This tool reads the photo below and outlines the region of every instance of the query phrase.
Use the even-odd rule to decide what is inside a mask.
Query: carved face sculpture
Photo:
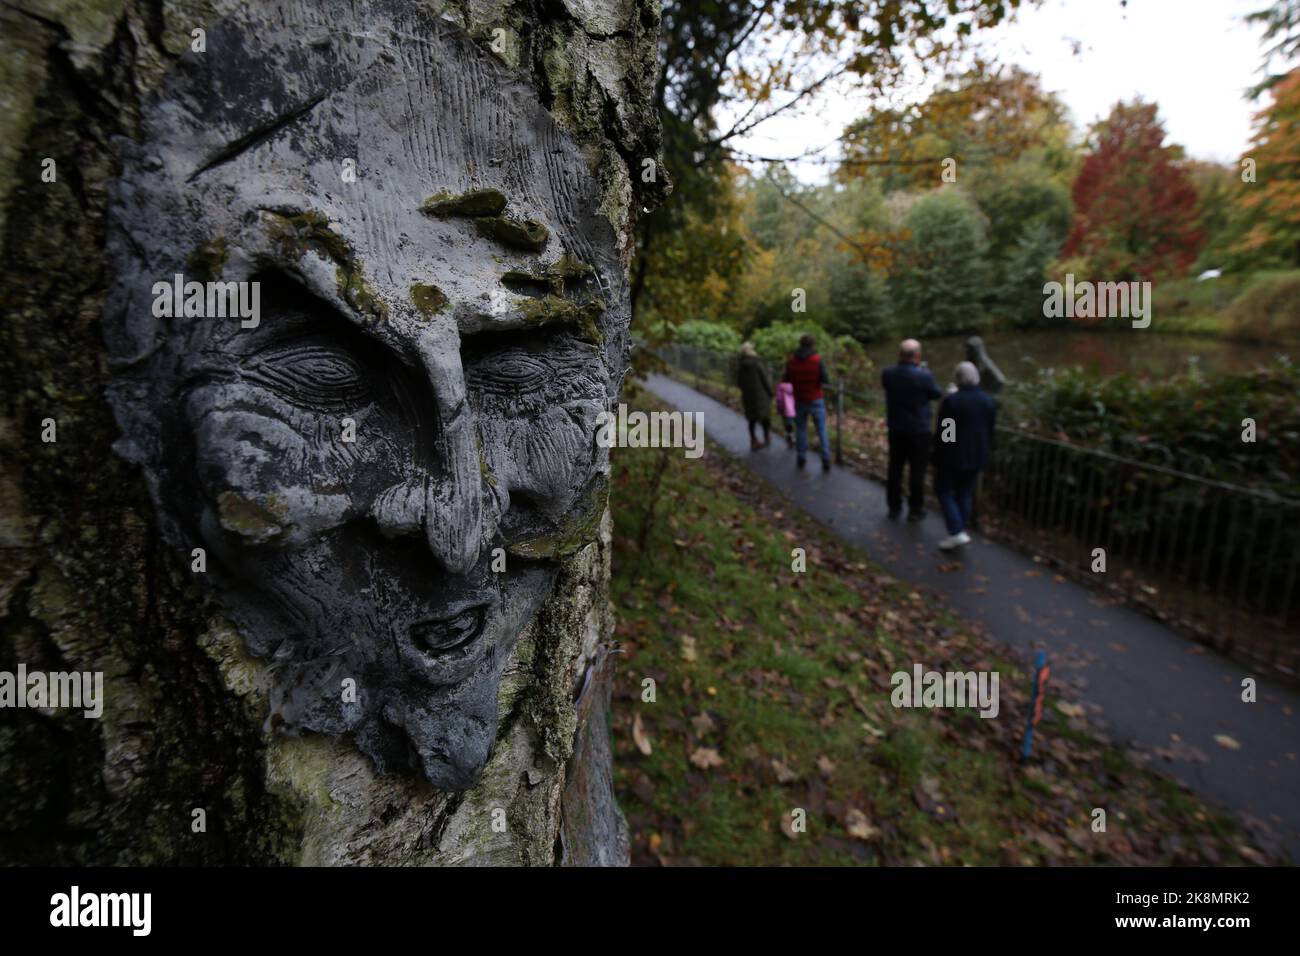
[[[589,540],[603,510],[607,453],[595,444],[596,417],[615,397],[626,366],[628,303],[623,267],[588,162],[537,101],[536,94],[456,29],[405,3],[331,6],[326,13],[287,3],[212,26],[204,54],[186,54],[143,115],[143,140],[123,146],[123,172],[112,193],[110,248],[117,276],[105,322],[117,372],[110,397],[124,433],[117,450],[144,467],[168,543],[206,551],[208,584],[255,654],[271,662],[273,725],[352,736],[382,772],[415,770],[439,788],[462,789],[477,779],[496,735],[499,683],[513,643],[553,586],[558,559]],[[169,317],[164,304],[179,273],[187,283],[242,282],[248,305],[257,282],[257,320],[215,315],[228,286]]]

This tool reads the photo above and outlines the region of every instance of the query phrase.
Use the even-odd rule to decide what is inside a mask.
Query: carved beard
[[[210,554],[208,581],[254,654],[270,660],[272,728],[352,735],[381,772],[416,769],[440,789],[462,789],[478,778],[496,735],[499,683],[515,642],[554,584],[558,560],[584,544],[602,507],[608,454],[594,443],[596,415],[610,405],[626,366],[627,288],[612,229],[597,210],[598,188],[581,155],[536,101],[536,95],[452,28],[403,2],[371,5],[362,24],[343,22],[360,14],[286,2],[263,13],[244,11],[210,29],[206,55],[184,58],[143,117],[144,141],[124,148],[124,171],[112,194],[110,246],[118,274],[104,322],[119,374],[109,395],[124,433],[117,450],[145,467],[168,542]],[[161,319],[149,307],[148,290],[180,273],[193,280],[259,283],[261,315],[255,324],[207,315]],[[324,24],[324,42],[305,46],[301,38]],[[342,179],[343,157],[357,176]]]

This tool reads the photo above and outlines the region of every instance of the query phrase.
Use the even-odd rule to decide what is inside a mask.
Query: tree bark
[[[379,775],[346,738],[268,733],[268,672],[158,536],[154,511],[141,474],[111,450],[119,432],[103,393],[109,377],[99,318],[112,277],[105,254],[106,183],[116,174],[114,138],[136,136],[141,102],[190,44],[192,31],[216,21],[235,5],[219,0],[110,0],[73,6],[48,0],[3,0],[0,10],[0,223],[3,232],[0,457],[0,670],[103,671],[106,703],[101,719],[85,719],[80,712],[0,708],[0,863],[72,865],[155,864],[625,864],[627,835],[613,798],[606,717],[613,664],[613,620],[609,600],[609,513],[596,540],[563,562],[556,588],[517,642],[500,692],[498,737],[483,777],[467,792],[438,792],[413,775]],[[657,0],[468,0],[427,5],[528,81],[540,102],[582,149],[601,186],[602,212],[614,226],[627,267],[636,213],[656,200],[658,185],[641,181],[642,160],[659,158],[659,127],[652,104],[659,19]],[[41,441],[46,420],[54,420],[57,440]],[[52,158],[55,181],[41,179]]]

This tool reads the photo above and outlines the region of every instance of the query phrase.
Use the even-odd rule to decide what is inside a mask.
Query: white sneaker
[[[943,539],[938,544],[939,548],[943,550],[950,550],[970,543],[972,539],[967,533],[963,531]]]

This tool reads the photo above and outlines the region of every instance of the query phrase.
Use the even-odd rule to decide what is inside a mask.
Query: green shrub
[[[1253,283],[1227,308],[1228,333],[1234,336],[1269,341],[1284,339],[1300,339],[1300,272],[1291,272]]]
[[[986,318],[984,301],[989,292],[990,282],[986,253],[988,247],[982,215],[972,202],[956,189],[949,188],[925,196],[916,203],[907,215],[906,226],[910,234],[894,284],[902,316],[908,328],[918,335],[933,336],[976,331],[982,327]]]
[[[797,323],[781,322],[756,330],[751,337],[756,349],[778,378],[783,374],[786,361],[791,353],[795,351],[802,335],[810,333],[817,337],[816,349],[827,365],[828,373],[836,384],[841,382],[849,389],[859,391],[869,388],[873,380],[873,364],[860,343],[854,337],[847,335],[832,335],[811,322]]]
[[[783,369],[786,359],[797,347],[802,335],[811,333],[819,337],[818,348],[825,357],[823,349],[827,338],[826,332],[811,321],[801,323],[778,322],[755,331],[751,337],[756,349],[762,357],[770,363],[774,369]]]
[[[1000,305],[1013,326],[1024,328],[1064,323],[1062,319],[1052,319],[1044,315],[1044,286],[1047,269],[1060,247],[1060,241],[1045,223],[1031,223],[1010,250],[1003,265],[1004,282],[999,292]]]
[[[692,320],[681,323],[675,330],[674,341],[681,344],[722,352],[730,352],[738,350],[741,344],[741,337],[735,329],[719,323],[700,320]]]
[[[1284,359],[1252,372],[1208,375],[1194,371],[1164,379],[1145,381],[1128,374],[1104,378],[1093,369],[1045,370],[1037,380],[1016,387],[1016,417],[1033,430],[1135,459],[1214,479],[1273,490],[1291,497],[1300,497],[1300,368]],[[1242,442],[1243,419],[1256,421],[1256,442]]]
[[[861,343],[873,342],[885,336],[889,314],[888,294],[885,280],[872,269],[852,261],[848,256],[842,255],[831,273],[829,290],[830,298],[828,329],[838,335],[849,336]]]

